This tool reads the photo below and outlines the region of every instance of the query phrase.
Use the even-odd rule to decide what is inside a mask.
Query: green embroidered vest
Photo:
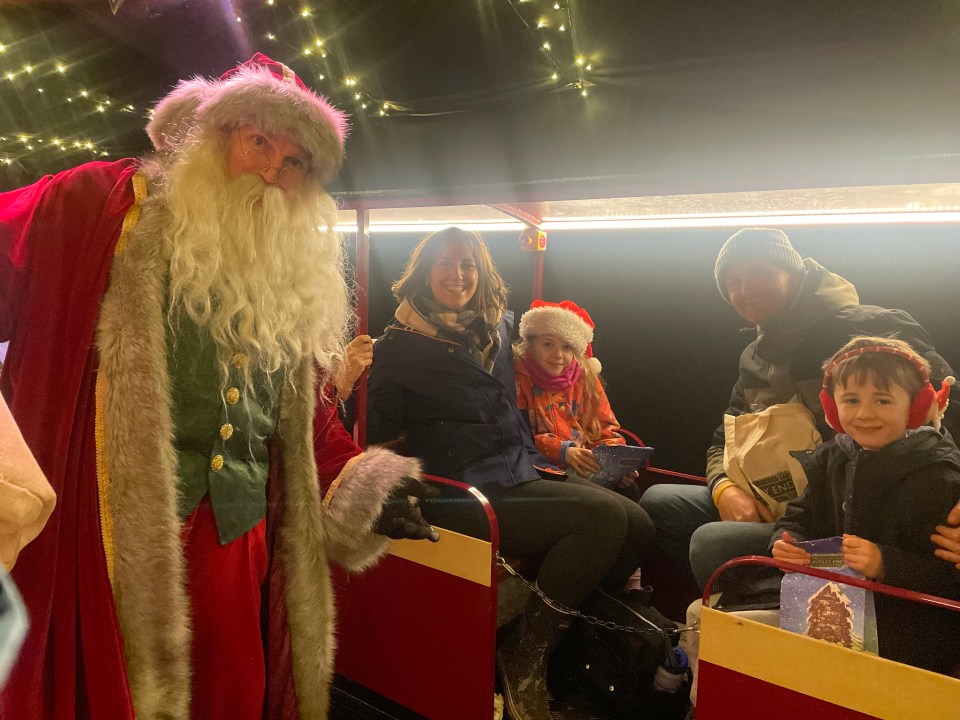
[[[240,369],[247,360],[239,353],[232,358],[225,388],[217,362],[216,346],[209,332],[182,314],[173,331],[167,330],[167,358],[171,384],[174,445],[178,460],[178,512],[181,520],[186,519],[196,508],[205,495],[209,494],[221,544],[226,544],[254,528],[266,515],[266,487],[269,465],[267,441],[276,431],[279,413],[279,401],[283,378],[282,370],[270,375],[258,370],[253,373],[253,392],[246,390]]]

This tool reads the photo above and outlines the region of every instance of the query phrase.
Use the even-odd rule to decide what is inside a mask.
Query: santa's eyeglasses
[[[265,174],[271,169],[277,170],[277,185],[284,190],[296,190],[303,186],[309,173],[309,167],[307,162],[304,158],[293,155],[284,156],[280,168],[271,162],[271,155],[276,153],[275,148],[266,137],[256,132],[243,133],[238,128],[236,131],[245,171],[258,174]]]

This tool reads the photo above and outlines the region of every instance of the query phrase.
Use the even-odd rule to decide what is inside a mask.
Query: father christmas
[[[10,341],[0,387],[30,448],[59,497],[47,529],[23,551],[13,572],[32,617],[23,654],[0,701],[0,718],[58,720],[326,718],[333,652],[333,606],[327,560],[357,571],[375,562],[390,536],[429,537],[432,531],[409,496],[424,493],[416,462],[379,449],[362,454],[343,430],[323,388],[343,352],[349,305],[333,201],[324,189],[342,165],[346,119],[284,66],[259,54],[218,80],[185,80],[158,104],[147,130],[157,152],[147,159],[88,164],[0,196],[0,339]]]

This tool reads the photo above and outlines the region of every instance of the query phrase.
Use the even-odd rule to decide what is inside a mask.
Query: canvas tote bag
[[[0,395],[0,560],[8,571],[13,567],[20,551],[40,533],[54,509],[56,496],[24,440],[4,399]]]
[[[790,455],[790,451],[814,449],[822,442],[813,414],[801,403],[784,403],[771,406],[760,412],[734,416],[728,414],[724,416],[725,445],[724,450],[724,469],[727,477],[750,496],[767,505],[776,520],[782,517],[788,502],[801,494],[807,485],[807,480],[799,462]]]

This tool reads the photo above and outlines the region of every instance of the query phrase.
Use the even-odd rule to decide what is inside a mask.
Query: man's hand
[[[931,541],[938,546],[934,554],[942,559],[955,564],[956,568],[960,571],[960,502],[951,511],[947,518],[947,525],[937,525],[937,534],[931,536]]]
[[[759,502],[738,487],[733,486],[724,490],[720,496],[717,505],[720,519],[725,521],[746,522],[774,522],[773,515],[764,503]]]
[[[575,473],[581,477],[587,478],[596,473],[600,470],[599,465],[591,450],[571,445],[567,449],[565,456],[565,464]]]
[[[421,500],[439,497],[440,490],[418,479],[405,476],[384,502],[380,515],[374,526],[374,532],[395,539],[428,539],[434,543],[440,539],[437,531],[425,521],[419,507]]]
[[[842,553],[845,565],[864,574],[868,578],[882,582],[884,571],[882,553],[877,545],[869,541],[854,535],[843,534]]]
[[[634,471],[630,474],[622,477],[618,483],[619,487],[626,488],[633,486],[639,478],[639,471]]]
[[[796,541],[788,532],[784,531],[780,539],[775,541],[772,551],[772,555],[775,559],[800,565],[810,565],[810,554],[806,551],[796,546]]]

